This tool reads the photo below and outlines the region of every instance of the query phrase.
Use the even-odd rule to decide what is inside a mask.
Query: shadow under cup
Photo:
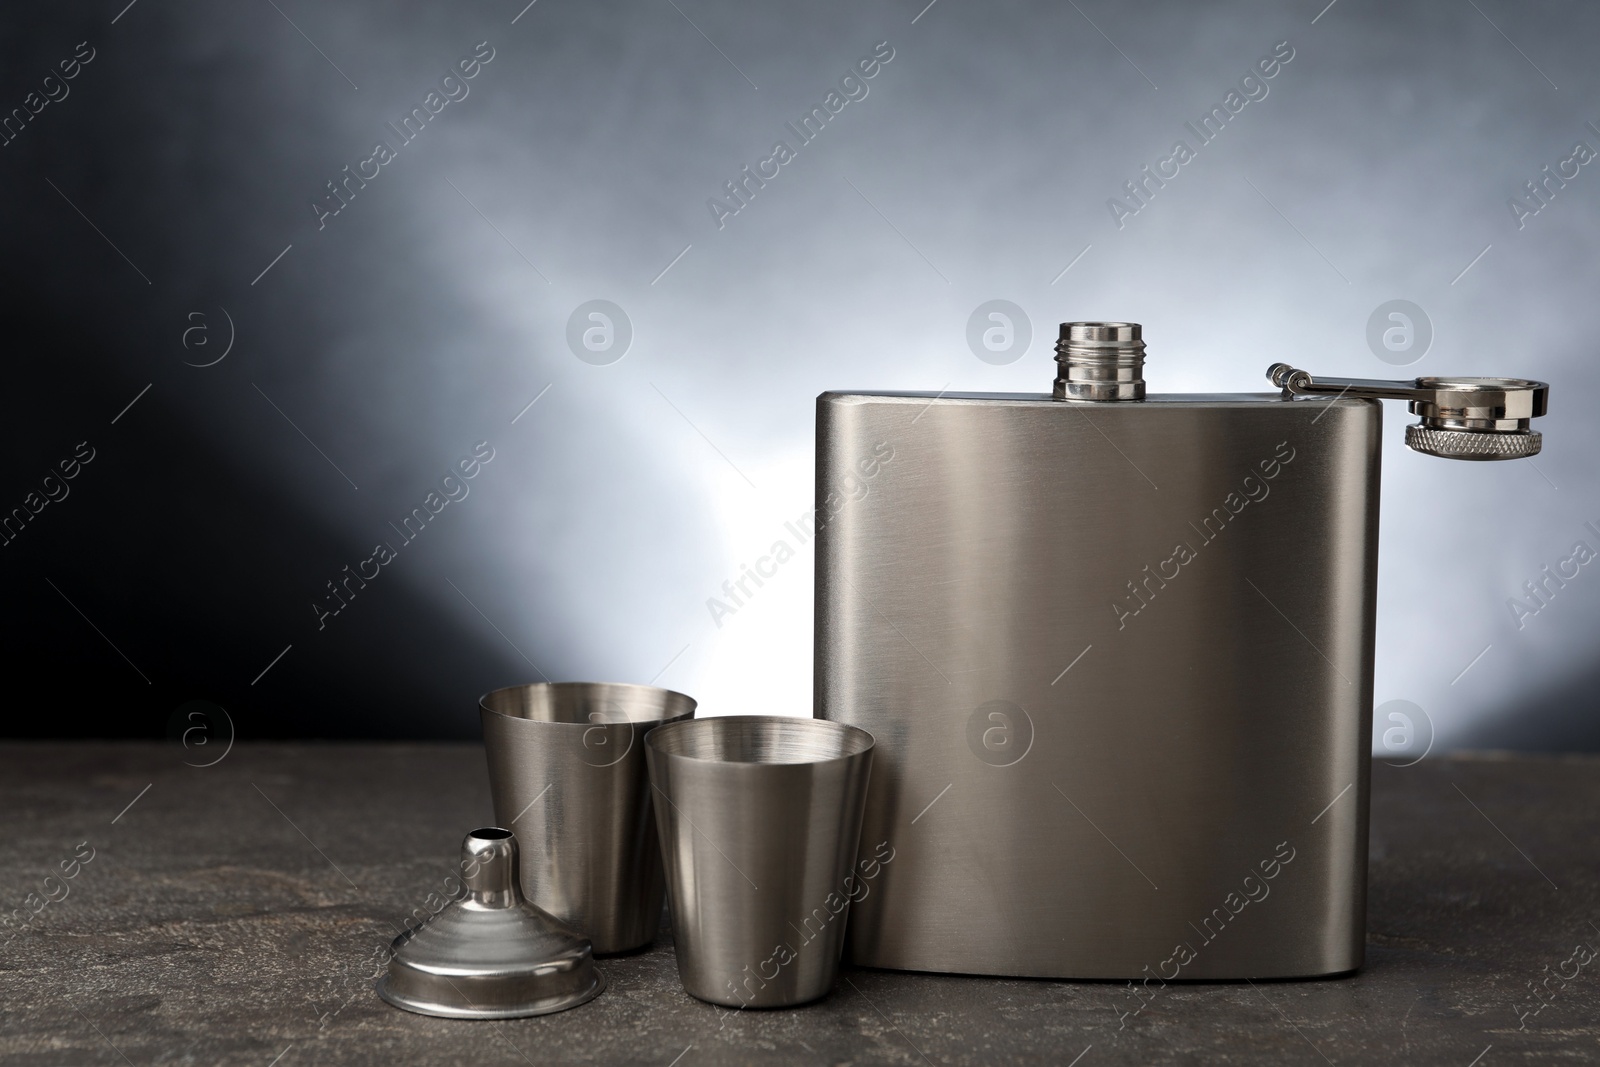
[[[686,991],[699,999],[735,1008],[787,1007],[818,999],[830,990],[838,973],[850,901],[864,888],[854,870],[874,742],[869,732],[833,721],[774,716],[730,716],[680,722],[655,729],[645,740],[666,871],[679,974]]]
[[[684,694],[641,684],[567,682],[522,685],[490,691],[479,702],[496,823],[518,835],[522,889],[530,901],[591,939],[595,954],[623,952],[647,946],[657,933],[666,889],[646,767],[643,736],[657,726],[692,718],[697,702]]]

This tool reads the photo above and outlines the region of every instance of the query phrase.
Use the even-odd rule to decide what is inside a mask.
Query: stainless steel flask
[[[1421,421],[1406,431],[1412,449],[1452,459],[1508,459],[1537,453],[1548,386],[1518,379],[1417,379],[1411,382],[1329,381],[1278,363],[1267,372],[1279,393],[1145,396],[1141,327],[1131,323],[1066,323],[1062,325],[1053,395],[824,393],[817,402],[816,715],[870,730],[878,746],[861,840],[890,843],[896,857],[849,916],[847,956],[860,965],[929,971],[1068,978],[1223,979],[1318,976],[1354,970],[1363,963],[1382,398],[1408,399]]]

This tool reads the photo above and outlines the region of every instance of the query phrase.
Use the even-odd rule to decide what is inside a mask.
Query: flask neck
[[[1052,394],[1058,400],[1111,401],[1143,400],[1147,394],[1142,374],[1145,348],[1140,324],[1124,322],[1070,322],[1061,324],[1055,359],[1059,367]]]

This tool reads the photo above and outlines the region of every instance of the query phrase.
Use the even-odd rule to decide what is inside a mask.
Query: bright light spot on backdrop
[[[768,463],[746,470],[757,485],[771,488],[752,494],[744,483],[718,491],[711,502],[725,537],[725,577],[742,603],[736,605],[719,583],[704,593],[734,607],[732,614],[718,614],[719,626],[712,619],[712,610],[701,605],[709,649],[698,659],[690,691],[700,699],[700,715],[773,714],[809,717],[812,713],[812,681],[814,541],[800,518],[813,506],[814,458],[806,442],[797,442]],[[758,565],[771,575],[757,580],[750,576]],[[782,563],[782,545],[794,553]]]

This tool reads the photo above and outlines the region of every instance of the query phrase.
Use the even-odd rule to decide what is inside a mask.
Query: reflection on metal
[[[894,845],[858,838],[873,756],[873,737],[865,731],[840,724],[786,716],[725,716],[673,723],[652,731],[645,741],[667,878],[679,975],[687,992],[699,999],[733,1008],[789,1007],[823,997],[834,985],[851,908],[872,895],[872,880],[890,867]]]
[[[549,1014],[580,1005],[602,993],[606,983],[594,965],[590,942],[523,898],[519,886],[516,839],[509,830],[491,827],[472,831],[462,844],[461,867],[469,895],[448,905],[429,923],[396,939],[387,975],[378,981],[376,993],[391,1005],[422,1014],[454,1018],[497,1019]]]
[[[651,686],[613,683],[566,682],[515,686],[492,691],[479,700],[496,819],[511,830],[551,842],[555,847],[522,851],[521,881],[533,902],[591,939],[598,954],[635,950],[652,942],[659,925],[666,890],[641,738],[658,725],[691,718],[697,703],[684,694]]]

